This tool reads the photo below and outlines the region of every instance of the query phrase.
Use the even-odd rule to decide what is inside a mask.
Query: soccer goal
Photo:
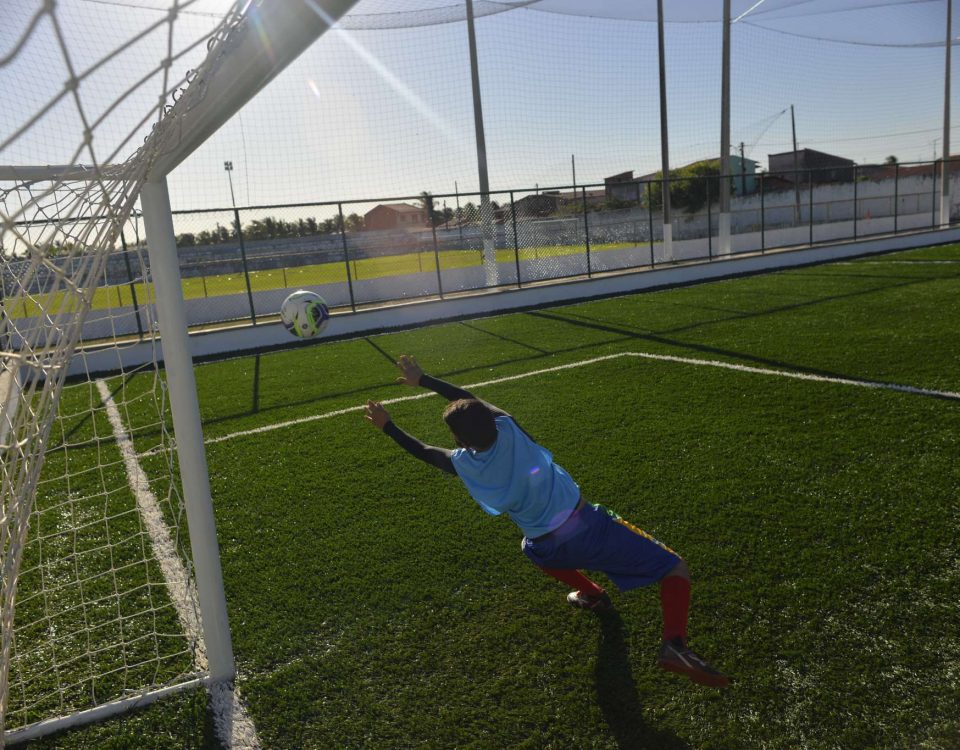
[[[232,2],[169,0],[146,28],[117,6],[112,15],[95,15],[81,3],[38,2],[31,13],[7,13],[0,37],[0,74],[6,101],[0,140],[0,460],[2,471],[0,518],[2,649],[0,656],[0,744],[31,738],[140,706],[171,693],[206,685],[214,695],[231,694],[234,666],[166,176],[354,4],[348,0],[252,0]],[[106,378],[86,366],[91,351],[116,353],[116,369]],[[124,347],[148,348],[150,365],[123,368]]]

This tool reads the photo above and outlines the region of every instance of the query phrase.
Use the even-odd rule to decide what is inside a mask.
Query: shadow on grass
[[[653,750],[688,750],[691,746],[672,733],[649,726],[643,718],[643,706],[640,701],[630,665],[629,648],[623,621],[616,611],[598,615],[600,625],[598,653],[594,677],[598,704],[619,747],[624,749],[643,748]]]

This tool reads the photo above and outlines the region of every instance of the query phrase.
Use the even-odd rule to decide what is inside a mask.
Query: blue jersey
[[[507,513],[528,538],[534,538],[554,530],[566,520],[577,505],[580,495],[579,487],[565,471],[553,461],[553,455],[525,434],[509,416],[502,415],[495,418],[498,436],[493,446],[484,452],[463,448],[453,451],[451,458],[454,468],[475,501],[490,515]]]

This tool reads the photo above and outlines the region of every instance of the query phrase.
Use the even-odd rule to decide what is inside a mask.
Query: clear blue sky
[[[465,22],[413,25],[461,14],[457,0],[363,0],[340,29],[325,35],[169,177],[175,209],[229,206],[230,194],[223,161],[232,160],[234,187],[239,204],[270,204],[448,192],[477,190],[477,170]],[[764,0],[733,26],[732,141],[765,166],[768,154],[791,149],[788,106],[795,104],[798,144],[869,163],[895,154],[901,161],[932,158],[942,148],[944,0],[886,3],[879,0]],[[640,174],[658,169],[660,156],[655,2],[543,0],[528,7],[481,15],[498,4],[477,1],[477,31],[491,188],[522,189],[571,183],[571,155],[575,155],[577,183],[602,181],[604,176],[631,169]],[[669,2],[666,28],[671,165],[719,155],[721,0]],[[75,67],[80,70],[139,30],[163,18],[164,0],[60,0],[57,11]],[[60,91],[68,74],[49,19],[43,20],[14,61],[0,70],[6,105],[0,142]],[[20,139],[0,152],[0,164],[61,163],[74,158],[82,136],[75,104],[68,96]],[[120,54],[80,86],[80,97],[87,119],[96,119],[115,97],[166,54],[166,25]],[[94,155],[102,161],[135,130],[118,154],[124,158],[138,146],[146,129],[137,123],[156,101],[162,84],[154,76],[95,129]],[[182,13],[175,26],[175,48],[204,37],[229,2],[204,0]],[[0,36],[0,57],[8,53],[41,3],[37,0],[6,0]],[[202,47],[173,65],[179,76],[197,60]],[[756,0],[733,0],[734,17],[748,11]],[[954,81],[960,80],[960,53],[954,52]],[[960,104],[954,96],[954,120],[960,123]],[[89,162],[89,151],[81,151],[76,161]]]

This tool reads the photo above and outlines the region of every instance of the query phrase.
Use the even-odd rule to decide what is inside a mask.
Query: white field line
[[[732,370],[742,372],[810,381],[823,382],[873,389],[889,390],[913,394],[960,400],[960,393],[920,388],[904,385],[818,375],[793,371],[754,367],[720,361],[637,352],[621,352],[613,354],[475,383],[463,386],[467,390],[585,366],[625,357],[631,357]],[[332,411],[236,432],[206,439],[204,444],[209,445],[247,436],[259,434],[356,412],[363,412],[365,405],[358,405]],[[437,395],[432,392],[382,400],[383,405],[428,398]],[[154,454],[155,449],[142,455]]]
[[[851,261],[837,261],[831,265],[885,265],[889,266],[894,265],[951,265],[960,263],[960,259],[891,259],[883,261],[853,260]]]
[[[105,381],[99,378],[96,383],[125,466],[129,485],[135,497],[140,514],[150,538],[154,555],[158,562],[182,627],[188,638],[195,646],[196,667],[200,670],[208,669],[200,617],[197,591],[178,553],[156,497],[150,488],[148,479],[139,462],[132,439],[125,426],[118,408]],[[239,694],[232,686],[215,686],[211,687],[212,708],[215,722],[222,741],[231,749],[259,750],[261,746],[255,728],[242,703]]]

